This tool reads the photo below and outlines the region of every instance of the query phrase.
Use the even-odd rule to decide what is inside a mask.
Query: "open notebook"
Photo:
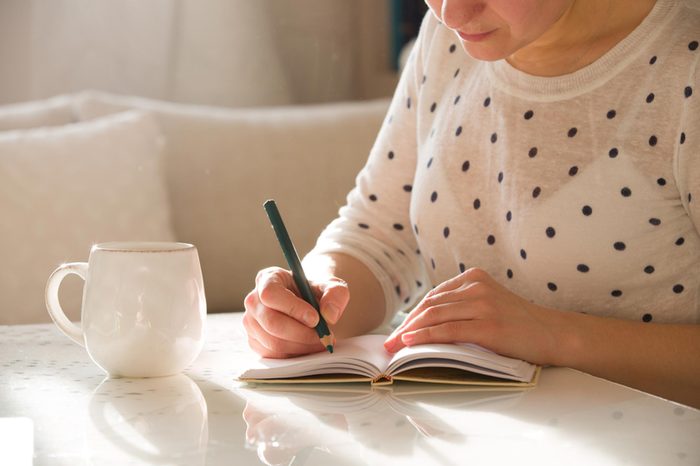
[[[386,352],[383,345],[387,335],[364,335],[337,341],[333,355],[325,352],[288,359],[260,359],[238,376],[239,380],[247,382],[270,383],[317,383],[370,382],[374,384],[391,384],[394,380],[487,386],[508,386],[527,387],[536,385],[540,367],[524,361],[499,355],[476,345],[466,344],[430,344],[404,348],[394,354]]]

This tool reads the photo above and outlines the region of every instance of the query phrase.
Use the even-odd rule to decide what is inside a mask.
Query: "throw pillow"
[[[162,137],[155,121],[150,115],[137,112],[127,112],[92,121],[57,127],[0,133],[0,256],[2,263],[0,270],[0,324],[11,324],[50,321],[44,302],[44,289],[50,273],[62,262],[86,261],[92,244],[107,241],[170,241],[174,239],[170,223],[169,207],[162,172]],[[70,275],[61,288],[61,304],[70,319],[79,320],[83,280]]]
[[[48,126],[58,126],[76,122],[73,105],[73,96],[69,95],[62,95],[47,99],[15,104],[4,105],[0,106],[0,131],[33,128]]]
[[[232,109],[172,103],[89,91],[81,95],[76,104],[79,118],[92,118],[129,108],[146,109],[156,117],[166,139],[166,173],[172,208],[174,230],[179,240],[195,244],[199,251],[206,288],[208,309],[215,312],[243,309],[243,297],[253,288],[256,271],[264,267],[274,265],[285,266],[285,262],[262,206],[266,199],[275,197],[300,256],[310,250],[320,232],[337,214],[366,160],[389,104],[389,100],[297,106]]]

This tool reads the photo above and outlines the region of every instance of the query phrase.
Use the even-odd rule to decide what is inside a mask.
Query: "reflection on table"
[[[95,464],[115,463],[122,464],[136,457],[146,463],[181,461],[194,466],[205,464],[208,439],[207,405],[200,389],[190,378],[182,374],[170,377],[143,379],[106,379],[95,389],[88,404],[89,421],[86,430],[86,445],[91,461]]]
[[[250,447],[256,450],[259,458],[267,464],[288,464],[296,458],[306,457],[315,449],[322,450],[338,460],[354,456],[360,445],[368,450],[362,455],[369,459],[373,456],[410,457],[419,445],[420,438],[437,439],[458,446],[467,439],[458,427],[445,422],[434,408],[496,410],[498,404],[514,404],[523,392],[482,392],[445,386],[430,386],[406,383],[388,387],[375,388],[346,384],[339,385],[295,386],[259,385],[238,390],[238,394],[248,400],[243,415],[247,425],[246,439]]]
[[[400,383],[386,388],[357,384],[298,386],[242,385],[234,377],[254,355],[247,349],[238,313],[208,316],[208,341],[199,359],[182,375],[156,379],[106,379],[82,348],[65,339],[52,325],[0,327],[0,420],[5,432],[15,431],[20,443],[33,434],[34,465],[119,464],[247,465],[252,464],[288,465],[427,464],[492,464],[673,465],[700,464],[700,411],[564,368],[544,368],[537,388],[524,391],[474,391],[452,386]]]

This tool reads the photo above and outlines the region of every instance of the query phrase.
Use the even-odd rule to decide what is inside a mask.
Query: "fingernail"
[[[331,323],[335,323],[339,320],[340,314],[340,310],[338,306],[333,303],[325,303],[322,310],[322,314],[326,320]]]
[[[388,341],[388,340],[384,342],[384,347],[386,351],[393,352],[393,349],[395,345],[394,342]]]
[[[395,336],[391,336],[385,341],[384,346],[387,350],[393,352],[396,348],[398,343],[396,338]]]
[[[411,333],[407,333],[402,335],[401,339],[403,343],[407,346],[409,346],[413,344],[415,340],[415,335]]]
[[[315,313],[305,313],[303,319],[305,324],[310,327],[314,327],[317,325],[319,318],[318,320],[318,315]]]

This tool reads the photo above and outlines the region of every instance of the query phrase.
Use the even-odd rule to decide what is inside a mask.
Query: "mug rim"
[[[112,242],[97,243],[92,246],[92,252],[102,251],[107,252],[138,253],[160,253],[186,251],[195,249],[194,244],[179,242],[153,241],[114,241]]]

